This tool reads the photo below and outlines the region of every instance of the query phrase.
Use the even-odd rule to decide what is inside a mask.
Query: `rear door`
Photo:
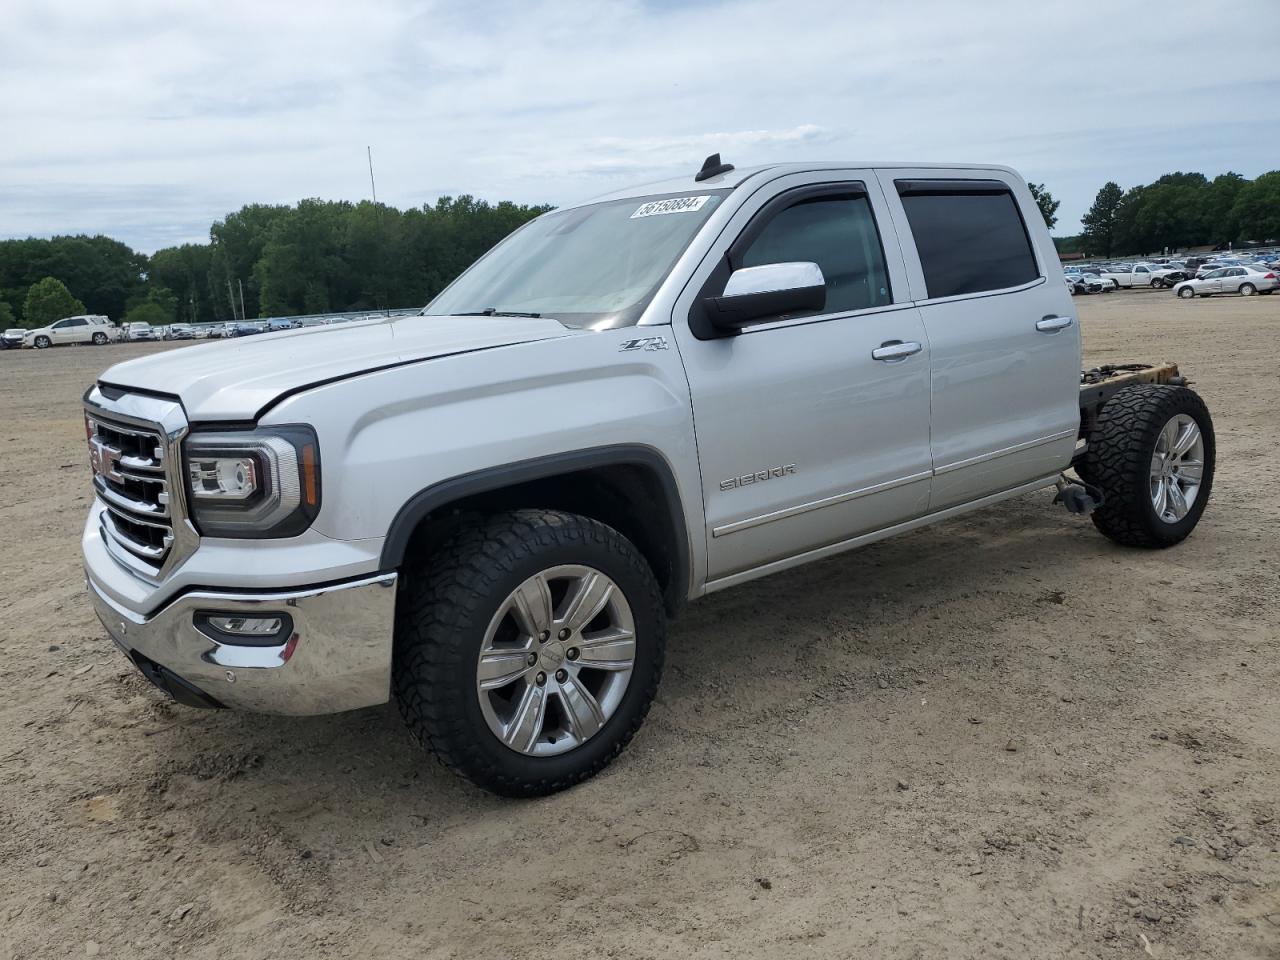
[[[928,504],[930,474],[928,344],[919,313],[910,302],[903,264],[885,200],[873,171],[850,169],[786,175],[760,187],[734,215],[677,300],[673,313],[673,329],[690,384],[707,526],[709,579],[726,586],[738,576],[924,513]],[[726,337],[699,325],[701,297],[721,295],[732,269],[794,261],[818,263],[826,280],[826,303],[820,312],[779,317]]]
[[[913,291],[931,349],[931,446],[934,468],[930,512],[940,510],[1052,476],[1071,461],[1079,425],[1080,339],[1072,299],[1057,278],[1060,272],[1057,255],[1033,198],[1022,179],[1005,170],[881,170],[882,185],[892,207]]]

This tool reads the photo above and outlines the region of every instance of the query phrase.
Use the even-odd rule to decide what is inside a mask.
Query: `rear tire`
[[[1123,388],[1103,406],[1089,440],[1082,475],[1104,492],[1104,504],[1091,514],[1096,528],[1114,542],[1128,546],[1164,549],[1185,539],[1199,522],[1211,493],[1215,461],[1215,440],[1211,416],[1201,397],[1187,387],[1141,384]]]
[[[496,794],[517,797],[542,796],[570,787],[602,771],[624,748],[641,726],[657,691],[663,658],[665,618],[659,587],[647,562],[632,543],[612,528],[583,516],[547,510],[519,510],[501,513],[469,525],[446,546],[404,573],[397,603],[393,673],[394,698],[413,737],[455,773]],[[601,582],[613,588],[599,614],[576,626],[571,598]]]
[[[1254,296],[1257,292],[1256,287],[1250,283],[1244,283],[1239,288],[1239,292],[1241,296]]]

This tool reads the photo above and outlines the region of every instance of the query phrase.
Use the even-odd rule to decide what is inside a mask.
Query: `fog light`
[[[205,612],[195,614],[194,625],[203,633],[218,642],[243,645],[281,645],[289,639],[293,631],[293,624],[289,615],[276,613],[259,616]]]
[[[208,621],[214,628],[227,633],[246,636],[274,635],[280,632],[282,622],[280,617],[263,618],[241,617],[210,617]]]

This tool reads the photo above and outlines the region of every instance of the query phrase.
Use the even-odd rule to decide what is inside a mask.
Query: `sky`
[[[146,252],[178,243],[207,241],[209,224],[247,203],[290,203],[306,197],[359,201],[371,195],[366,147],[372,147],[379,200],[404,208],[465,192],[487,200],[564,204],[631,184],[692,172],[713,151],[739,166],[793,160],[987,162],[1011,165],[1062,201],[1055,235],[1072,234],[1104,181],[1131,186],[1176,170],[1257,175],[1280,166],[1280,54],[1276,0],[1233,6],[1234,29],[1227,29],[1198,2],[1170,0],[1147,12],[1091,3],[819,0],[555,0],[310,0],[306,3],[234,0],[0,0],[0,237],[104,232]]]

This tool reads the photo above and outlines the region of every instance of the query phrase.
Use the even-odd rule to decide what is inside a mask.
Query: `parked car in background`
[[[187,323],[178,322],[169,325],[165,330],[163,335],[163,339],[168,340],[184,340],[195,339],[195,333],[191,325]]]
[[[1174,287],[1174,292],[1184,300],[1197,296],[1206,297],[1214,294],[1237,293],[1243,296],[1251,296],[1255,294],[1271,294],[1280,284],[1276,273],[1240,266],[1222,268],[1180,283]]]
[[[1158,270],[1153,271],[1151,275],[1151,283],[1152,287],[1170,288],[1181,282],[1192,278],[1193,274],[1182,267],[1169,265]]]
[[[25,331],[24,345],[40,349],[45,349],[52,346],[71,344],[86,344],[103,345],[118,338],[118,330],[105,315],[78,315],[61,319],[45,327]]]
[[[1089,285],[1097,284],[1100,292],[1109,293],[1119,288],[1113,279],[1104,278],[1102,274],[1094,271],[1083,271],[1081,275]]]
[[[151,325],[145,322],[135,321],[126,325],[125,332],[125,339],[130,342],[141,341],[150,341],[157,340],[158,337]]]
[[[271,332],[275,332],[299,328],[302,323],[292,318],[273,318],[267,322],[267,329]]]
[[[256,323],[242,322],[231,325],[231,332],[227,335],[231,337],[241,337],[254,335],[264,332],[263,328]]]
[[[19,349],[23,347],[26,332],[26,328],[8,328],[0,337],[0,349]]]

